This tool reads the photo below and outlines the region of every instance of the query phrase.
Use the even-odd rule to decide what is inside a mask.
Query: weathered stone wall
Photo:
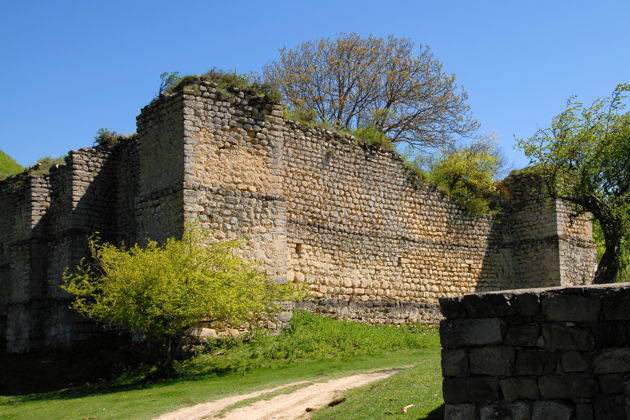
[[[568,217],[567,209],[557,203],[549,204],[542,199],[539,182],[522,176],[512,175],[502,183],[507,195],[502,214],[494,218],[473,216],[450,198],[429,185],[419,182],[396,154],[358,146],[352,138],[285,120],[284,158],[285,166],[284,198],[287,202],[288,279],[309,284],[316,300],[299,306],[322,312],[374,323],[398,323],[413,320],[436,321],[438,297],[510,288],[570,284],[590,282],[595,260],[588,219],[582,215],[573,222],[581,229],[558,231],[559,219]],[[574,247],[575,242],[584,247]]]
[[[630,283],[612,285],[522,290],[487,293],[440,300],[441,311],[447,319],[441,322],[442,366],[446,419],[500,419],[541,420],[545,419],[576,420],[588,419],[605,420],[626,419],[624,404],[624,383],[630,379]]]
[[[246,238],[247,246],[242,251],[244,256],[258,262],[267,274],[281,281],[285,280],[287,255],[286,244],[286,206],[282,194],[283,175],[282,136],[277,127],[282,121],[276,114],[282,111],[269,105],[255,103],[242,92],[236,92],[234,96],[222,100],[210,83],[185,87],[183,95],[185,106],[184,119],[185,167],[184,212],[187,220],[198,220],[215,230],[216,240]]]
[[[198,220],[215,230],[216,239],[246,238],[245,257],[258,261],[262,269],[277,280],[307,283],[313,296],[300,306],[314,311],[371,323],[402,323],[412,320],[437,321],[437,298],[505,288],[584,283],[593,272],[594,253],[587,218],[570,219],[570,209],[540,201],[535,185],[518,177],[507,178],[505,188],[511,195],[500,218],[473,216],[446,195],[419,181],[396,154],[359,146],[352,137],[282,119],[282,106],[265,103],[247,92],[218,90],[212,83],[200,82],[159,98],[146,106],[138,117],[138,133],[113,148],[99,147],[70,152],[65,165],[51,170],[49,175],[25,178],[19,188],[12,188],[15,178],[0,183],[0,341],[9,351],[23,351],[89,337],[94,327],[67,310],[68,296],[58,287],[64,268],[75,266],[87,252],[87,237],[98,230],[103,240],[131,244],[181,235],[185,221]]]

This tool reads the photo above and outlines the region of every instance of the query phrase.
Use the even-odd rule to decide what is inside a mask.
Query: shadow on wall
[[[509,175],[502,183],[509,195],[502,204],[502,213],[494,218],[489,235],[479,282],[475,292],[483,292],[512,289],[557,286],[561,285],[560,271],[562,262],[559,250],[560,242],[557,229],[558,209],[550,205],[543,195],[540,184],[528,177],[520,175]]]
[[[108,151],[101,148],[86,151],[82,150],[71,153],[67,160],[67,165],[53,168],[49,175],[28,178],[31,186],[25,186],[29,192],[33,213],[29,234],[24,242],[12,244],[11,264],[25,264],[20,273],[17,269],[9,271],[10,296],[14,296],[7,304],[6,350],[10,352],[24,352],[47,346],[61,346],[93,337],[97,331],[96,325],[67,309],[71,299],[60,287],[65,269],[77,265],[88,253],[87,241],[89,236],[97,233],[101,240],[116,243],[118,238],[116,209],[118,183],[115,175],[116,164]],[[26,261],[17,261],[18,253],[29,253]]]

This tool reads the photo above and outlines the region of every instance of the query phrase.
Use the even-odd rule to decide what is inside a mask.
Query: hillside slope
[[[6,178],[6,177],[20,172],[25,169],[20,165],[12,158],[2,151],[0,149],[0,180]]]

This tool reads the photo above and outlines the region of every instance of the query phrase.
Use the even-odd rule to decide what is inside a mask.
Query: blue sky
[[[467,90],[474,117],[482,123],[482,133],[497,132],[502,148],[515,169],[528,163],[521,153],[513,149],[514,137],[527,137],[550,123],[551,117],[562,110],[569,95],[576,94],[585,102],[608,95],[618,82],[630,82],[630,0],[605,1],[375,1],[181,1],[14,1],[4,0],[0,14],[0,131],[0,148],[24,165],[33,164],[39,157],[63,155],[69,150],[91,145],[97,130],[103,127],[123,133],[133,133],[138,111],[152,99],[159,85],[159,75],[166,70],[196,75],[214,67],[242,72],[259,71],[265,63],[276,58],[279,46],[293,47],[302,41],[334,36],[341,32],[356,32],[367,35],[407,37],[431,47],[435,55]]]

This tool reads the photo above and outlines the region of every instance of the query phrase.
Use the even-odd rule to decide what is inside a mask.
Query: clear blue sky
[[[468,91],[474,116],[482,123],[482,132],[496,132],[506,155],[516,169],[528,163],[520,152],[513,150],[514,137],[527,137],[550,123],[551,117],[562,110],[568,96],[576,93],[586,102],[609,94],[618,82],[630,82],[630,0],[606,1],[480,1],[369,1],[166,1],[52,1],[4,0],[0,13],[0,148],[26,166],[47,155],[59,156],[70,150],[91,145],[97,129],[104,127],[127,134],[135,131],[135,116],[153,97],[159,85],[159,75],[166,70],[196,75],[214,67],[242,72],[259,71],[265,63],[276,58],[279,46],[295,46],[302,41],[334,36],[341,32],[407,37],[431,47],[437,57]]]

